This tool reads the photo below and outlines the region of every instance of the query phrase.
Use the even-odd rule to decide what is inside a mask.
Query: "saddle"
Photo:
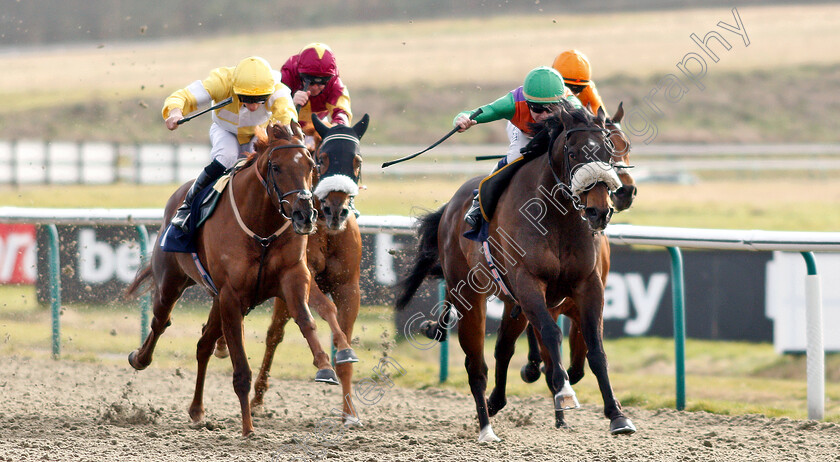
[[[521,167],[546,152],[538,150],[530,144],[523,149],[523,156],[516,159],[508,164],[504,158],[499,163],[496,170],[481,181],[477,190],[483,223],[474,230],[470,230],[462,235],[466,238],[480,243],[486,240],[488,235],[488,225],[495,211],[498,200],[509,184],[511,180]]]
[[[245,160],[242,160],[235,166],[224,173],[217,181],[198,192],[192,203],[188,220],[189,232],[184,232],[178,227],[169,224],[161,241],[161,246],[163,251],[173,252],[192,253],[196,252],[196,246],[193,238],[195,233],[214,212],[221,196],[230,180],[234,170]]]

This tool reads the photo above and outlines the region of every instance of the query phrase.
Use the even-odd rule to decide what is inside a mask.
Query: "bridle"
[[[271,159],[270,154],[279,149],[292,148],[300,148],[307,149],[305,145],[301,144],[290,144],[273,147],[266,155],[270,156],[267,163],[267,171],[268,181],[262,178],[259,169],[255,169],[258,177],[265,188],[269,196],[271,196],[272,189],[278,200],[278,209],[281,215],[288,220],[291,220],[291,215],[287,215],[282,204],[288,204],[290,208],[294,205],[285,198],[291,195],[298,194],[297,200],[312,200],[312,192],[306,189],[296,189],[283,193],[277,185],[276,172]]]
[[[628,155],[632,147],[629,139],[622,130],[620,123],[612,121],[608,119],[605,125],[613,125],[613,129],[608,129],[609,133],[607,137],[608,146],[611,150],[611,164],[618,174],[628,174],[630,173],[625,171],[634,167],[626,163],[623,158]],[[625,145],[625,147],[621,153],[616,153],[615,143],[612,142],[611,135],[616,132],[620,135]]]
[[[605,129],[596,127],[578,127],[565,130],[561,133],[563,140],[563,153],[562,153],[564,165],[563,173],[565,178],[561,179],[557,174],[552,161],[551,149],[560,137],[559,135],[551,142],[548,154],[548,160],[549,168],[554,178],[556,185],[560,186],[560,189],[564,196],[572,202],[572,206],[578,211],[582,211],[585,207],[581,202],[579,195],[573,192],[571,187],[572,179],[572,173],[571,169],[567,142],[571,133],[588,131],[593,132],[601,132],[608,141],[609,131]]]

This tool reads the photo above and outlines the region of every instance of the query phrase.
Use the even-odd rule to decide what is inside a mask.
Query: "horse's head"
[[[261,153],[257,171],[263,171],[267,189],[281,215],[292,222],[295,232],[299,234],[311,234],[315,232],[317,213],[314,207],[311,190],[315,163],[303,143],[303,134],[299,125],[294,120],[290,126],[272,125],[266,128],[267,138],[259,140],[255,147],[257,152]]]
[[[587,110],[573,108],[566,104],[561,104],[555,115],[544,122],[550,136],[549,163],[556,182],[565,192],[577,209],[581,211],[593,231],[603,230],[608,223],[613,212],[608,196],[620,186],[620,182],[611,164],[612,152],[605,127],[605,113],[601,109],[594,118]]]
[[[359,191],[358,183],[360,179],[362,160],[359,142],[368,127],[369,117],[366,113],[353,127],[338,125],[328,127],[316,117],[312,116],[312,122],[322,139],[316,155],[316,163],[318,167],[318,182],[314,193],[321,204],[321,210],[328,229],[333,230],[339,230],[343,229],[351,212],[350,201]]]
[[[617,173],[622,184],[623,185],[610,195],[615,209],[619,212],[628,209],[631,205],[637,193],[637,189],[633,178],[630,174],[630,153],[631,147],[630,140],[622,130],[620,124],[624,114],[623,103],[620,103],[615,113],[611,119],[607,119],[605,125],[606,129],[610,132],[609,139],[613,146],[612,164]]]

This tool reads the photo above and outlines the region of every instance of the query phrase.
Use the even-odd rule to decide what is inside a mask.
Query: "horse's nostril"
[[[301,221],[304,217],[302,213],[299,211],[294,211],[292,215],[293,220],[297,221]]]
[[[331,215],[331,209],[332,208],[324,206],[326,207],[323,207],[323,211],[325,215]]]
[[[343,208],[340,214],[340,216],[342,219],[346,218],[349,214],[349,209],[345,208]]]

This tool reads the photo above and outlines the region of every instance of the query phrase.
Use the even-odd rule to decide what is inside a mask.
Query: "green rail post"
[[[671,257],[672,290],[673,304],[674,332],[676,372],[676,410],[684,410],[686,400],[685,393],[685,312],[684,282],[682,256],[679,247],[667,247]]]
[[[141,296],[140,303],[140,330],[141,336],[140,341],[142,345],[149,333],[149,316],[151,301],[151,294],[147,292]],[[145,225],[136,225],[135,228],[139,236],[140,263],[141,269],[148,261],[148,243],[149,239],[148,232]]]
[[[60,275],[59,240],[57,229],[55,224],[50,224],[45,226],[49,237],[49,273],[51,304],[52,328],[52,357],[57,360],[60,356],[60,316],[61,298]]]
[[[449,333],[447,329],[447,340],[441,342],[440,349],[440,363],[439,382],[442,383],[446,382],[448,378],[448,367],[449,351],[448,343]],[[438,287],[439,302],[445,301],[446,285],[444,281],[440,281]]]

